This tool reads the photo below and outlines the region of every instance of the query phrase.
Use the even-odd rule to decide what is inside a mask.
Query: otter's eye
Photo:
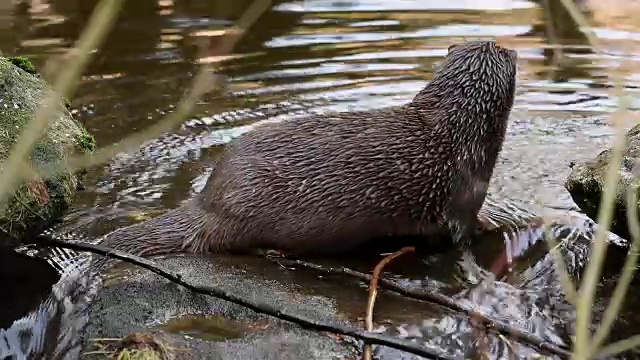
[[[453,49],[458,46],[457,44],[453,44],[449,46],[448,49],[447,53],[450,54]]]

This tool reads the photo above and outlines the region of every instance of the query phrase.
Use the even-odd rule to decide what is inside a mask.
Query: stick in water
[[[377,291],[378,281],[383,268],[394,259],[404,254],[415,251],[415,247],[404,247],[398,251],[388,255],[379,262],[374,269],[369,288],[369,294],[366,313],[366,330],[370,333],[373,329],[373,312]],[[366,343],[363,358],[365,360],[372,360],[372,353],[371,344]]]

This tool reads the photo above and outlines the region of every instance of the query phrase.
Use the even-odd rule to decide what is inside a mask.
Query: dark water
[[[581,2],[604,44],[607,54],[596,54],[556,1],[547,12],[538,1],[390,0],[308,1],[274,1],[274,6],[254,24],[230,58],[221,63],[222,73],[227,76],[226,95],[214,90],[202,97],[193,115],[176,130],[143,144],[138,151],[122,154],[106,164],[90,169],[85,191],[79,194],[64,227],[93,237],[126,224],[143,215],[174,207],[200,191],[211,169],[211,164],[226,142],[248,130],[256,119],[238,110],[280,104],[275,112],[283,118],[295,115],[301,109],[286,104],[292,97],[319,104],[305,111],[369,109],[407,102],[430,78],[433,70],[452,42],[476,38],[494,38],[519,52],[518,90],[507,142],[492,184],[493,195],[534,206],[574,208],[574,204],[561,185],[568,174],[570,163],[592,157],[608,145],[611,132],[604,117],[615,109],[615,99],[609,93],[613,84],[612,69],[621,69],[625,86],[635,95],[640,79],[633,70],[618,67],[622,59],[638,60],[637,53],[626,54],[623,49],[636,49],[640,33],[621,19],[610,19],[588,1]],[[75,115],[94,135],[100,147],[115,143],[124,137],[154,124],[175,107],[191,81],[199,63],[215,61],[215,56],[198,57],[197,44],[204,39],[219,42],[219,31],[238,18],[250,0],[221,1],[201,0],[129,0],[107,42],[100,49],[72,100]],[[0,0],[0,49],[3,54],[27,56],[40,67],[49,56],[63,52],[77,39],[93,8],[94,0],[16,2]],[[414,278],[450,280],[451,268],[426,266],[398,272],[398,279],[410,282]],[[10,292],[26,299],[38,298],[36,284],[51,284],[56,274],[51,272],[52,278],[36,277]],[[475,251],[479,263],[487,266],[504,245],[498,240],[494,244]],[[2,306],[0,327],[25,314],[23,309]],[[310,276],[308,287],[329,296],[341,294],[340,285],[316,285]],[[342,307],[363,309],[361,299],[342,300]],[[629,313],[628,333],[634,333],[637,324]],[[564,45],[562,51],[553,50],[548,44],[558,42]],[[382,302],[378,311],[386,312]]]
[[[5,295],[0,298],[0,308],[3,309],[0,313],[0,328],[8,328],[18,318],[25,316],[36,307],[42,299],[46,298],[50,290],[51,285],[58,280],[57,274],[49,268],[48,264],[23,254],[19,254],[9,250],[5,249],[0,251],[0,263],[2,263],[2,268],[0,268],[0,278],[3,279],[3,292]],[[7,297],[7,294],[20,294],[21,300],[16,302],[12,295]],[[11,281],[5,281],[5,279],[11,279]]]

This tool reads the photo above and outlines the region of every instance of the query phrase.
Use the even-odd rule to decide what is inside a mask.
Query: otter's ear
[[[453,44],[448,47],[448,52],[446,53],[450,54],[453,49],[458,46],[457,44]]]

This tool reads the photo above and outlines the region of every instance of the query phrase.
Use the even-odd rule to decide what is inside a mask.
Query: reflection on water
[[[228,339],[240,338],[248,329],[244,329],[242,325],[218,316],[187,316],[169,320],[166,324],[164,324],[158,327],[169,332],[187,334],[191,336],[213,341],[220,341]]]
[[[2,279],[2,288],[4,294],[15,294],[15,297],[4,296],[0,297],[0,329],[9,327],[15,319],[26,315],[36,307],[49,294],[51,286],[59,279],[58,275],[46,262],[35,259],[24,254],[20,254],[9,250],[0,250],[0,263],[3,265],[0,268],[0,279]]]
[[[81,334],[89,320],[89,307],[102,282],[86,270],[91,257],[86,254],[79,254],[71,251],[56,249],[38,249],[25,246],[12,255],[3,255],[4,265],[13,273],[3,276],[3,294],[10,294],[3,301],[3,320],[8,322],[0,330],[0,359],[78,359],[81,348],[82,340]]]
[[[542,8],[543,1],[479,0],[327,0],[277,1],[240,42],[235,53],[220,65],[227,78],[226,92],[212,91],[201,99],[193,116],[175,131],[144,143],[140,149],[89,171],[88,190],[79,195],[65,227],[94,236],[132,221],[127,211],[152,211],[175,207],[203,187],[214,160],[226,142],[251,128],[253,122],[269,118],[285,118],[299,114],[302,107],[288,102],[293,96],[306,103],[302,112],[367,109],[400,104],[410,99],[426,83],[451,42],[476,38],[494,38],[519,52],[519,76],[516,102],[503,157],[497,169],[492,190],[497,195],[533,204],[539,194],[545,205],[574,206],[560,185],[568,172],[567,163],[594,155],[607,144],[610,134],[601,115],[612,111],[617,103],[607,90],[613,85],[610,69],[619,67],[626,87],[635,95],[640,81],[633,69],[618,66],[625,57],[636,63],[640,30],[629,26],[620,29],[620,18],[610,19],[588,1],[584,1],[586,15],[597,21],[596,33],[603,41],[606,54],[595,54],[557,1],[549,1],[551,9]],[[200,63],[216,61],[215,53],[198,56],[197,45],[202,39],[210,40],[212,50],[219,40],[219,31],[238,19],[251,0],[219,1],[193,0],[128,0],[112,33],[90,65],[72,102],[75,116],[94,134],[99,146],[115,143],[125,136],[152,125],[174,109]],[[0,49],[2,53],[28,56],[41,66],[47,58],[68,49],[77,38],[97,1],[93,0],[48,0],[14,1],[0,0]],[[410,284],[414,275],[419,277],[419,286],[446,290],[452,271],[420,266],[420,274],[395,275]],[[0,312],[0,327],[24,315],[24,308]],[[483,265],[483,256],[504,245],[500,238],[476,253],[476,260]],[[42,296],[33,285],[34,294],[23,295],[36,303],[23,305],[32,310]],[[561,43],[562,49],[551,47],[548,43]],[[632,109],[639,107],[633,99]]]

